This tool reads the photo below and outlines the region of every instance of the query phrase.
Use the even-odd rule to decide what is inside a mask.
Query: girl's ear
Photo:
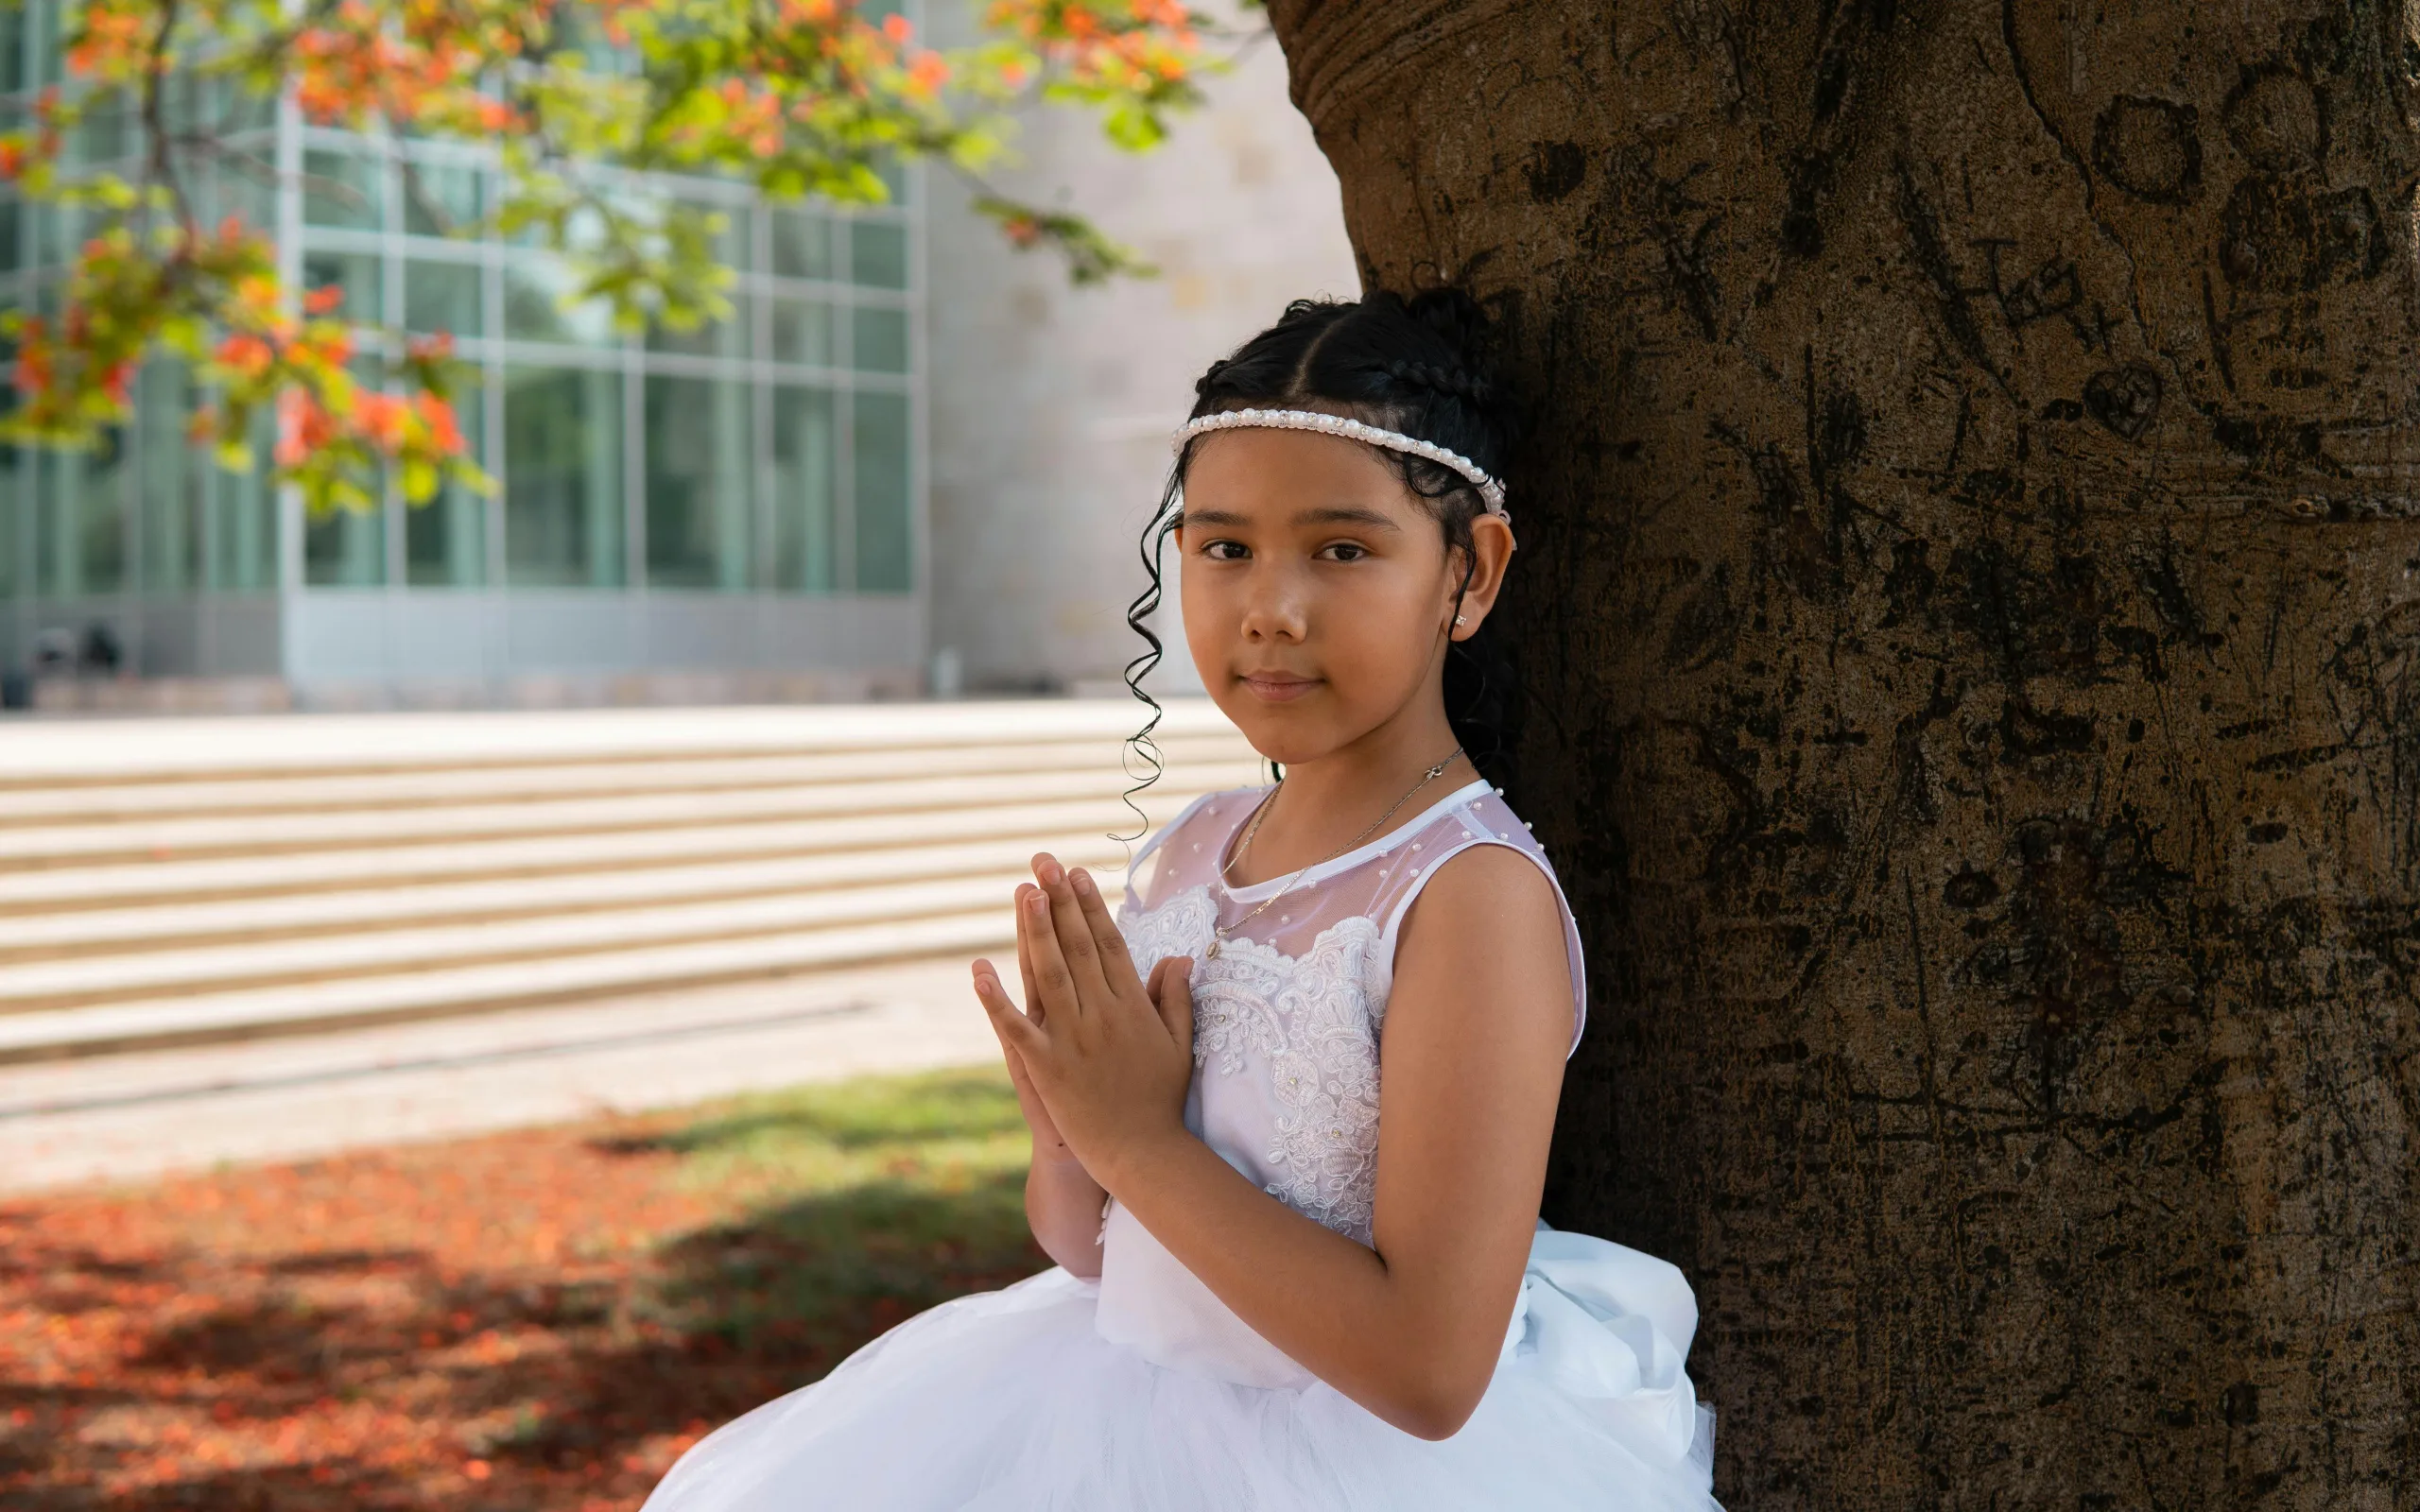
[[[1473,522],[1471,560],[1467,582],[1461,593],[1454,612],[1461,623],[1448,625],[1448,638],[1460,642],[1476,634],[1498,597],[1515,543],[1508,522],[1498,514],[1483,513]]]

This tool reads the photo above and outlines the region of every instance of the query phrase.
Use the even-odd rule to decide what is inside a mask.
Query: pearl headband
[[[1204,434],[1233,429],[1258,428],[1305,431],[1332,435],[1426,459],[1459,473],[1477,489],[1488,512],[1509,520],[1503,485],[1471,460],[1442,446],[1348,418],[1315,411],[1246,408],[1205,415],[1192,420],[1176,433],[1171,446],[1180,455],[1188,442]]]

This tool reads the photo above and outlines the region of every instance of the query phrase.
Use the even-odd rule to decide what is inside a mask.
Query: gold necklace
[[[1309,871],[1352,850],[1374,833],[1420,791],[1439,777],[1463,751],[1459,744],[1446,757],[1426,770],[1419,780],[1362,832],[1328,856],[1305,865],[1286,881],[1285,885],[1231,926],[1214,923],[1214,939],[1205,953],[1205,959],[1217,959],[1234,929],[1240,929],[1288,893]],[[1283,777],[1254,812],[1232,857],[1219,869],[1223,881],[1246,853],[1283,784]]]

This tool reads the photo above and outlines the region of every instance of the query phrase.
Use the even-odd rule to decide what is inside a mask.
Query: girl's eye
[[[1349,541],[1340,541],[1331,544],[1322,551],[1322,555],[1333,560],[1343,562],[1358,561],[1369,556],[1367,548],[1358,542]]]
[[[1230,540],[1215,540],[1206,543],[1202,549],[1203,555],[1213,560],[1230,561],[1244,559],[1248,552],[1241,542]]]

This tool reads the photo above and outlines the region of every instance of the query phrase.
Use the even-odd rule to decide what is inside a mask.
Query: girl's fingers
[[[1037,888],[1020,901],[1020,915],[1028,938],[1035,1003],[1041,1006],[1036,1016],[1051,1022],[1079,1022],[1088,1014],[1061,946],[1059,935],[1050,919],[1052,901],[1046,892]]]
[[[1005,996],[1005,988],[1001,981],[996,969],[989,960],[979,958],[973,963],[974,988],[979,1000],[988,995]]]
[[[986,972],[977,974],[976,981],[977,995],[1002,1043],[1005,1053],[1020,1057],[1046,1051],[1048,1043],[1045,1031],[1009,1000],[995,974]]]
[[[1030,943],[1029,916],[1026,903],[1028,894],[1040,892],[1029,884],[1021,884],[1016,890],[1014,903],[1018,941],[1018,956],[1027,1013],[1038,1022],[1043,1022],[1041,999],[1037,988]]]
[[[1081,868],[1070,871],[1070,883],[1077,899],[1087,930],[1098,951],[1106,986],[1114,996],[1130,997],[1140,992],[1144,985],[1135,969],[1123,937],[1095,880]]]
[[[1066,870],[1051,856],[1045,852],[1034,857],[1033,868],[1049,901],[1047,921],[1080,1005],[1080,1011],[1090,1012],[1108,1001],[1109,988],[1098,947],[1084,919],[1081,906]]]

